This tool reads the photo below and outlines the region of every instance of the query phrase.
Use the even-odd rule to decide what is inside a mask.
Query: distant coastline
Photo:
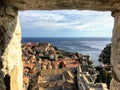
[[[23,37],[22,39],[22,43],[33,42],[35,43],[40,42],[48,42],[60,49],[63,50],[70,52],[79,52],[77,53],[87,54],[91,56],[94,65],[99,65],[100,63],[98,62],[98,58],[101,52],[104,48],[106,45],[107,44],[111,43],[111,38],[109,37]]]

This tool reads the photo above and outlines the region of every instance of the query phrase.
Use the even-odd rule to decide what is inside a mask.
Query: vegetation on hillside
[[[98,83],[98,82],[101,83],[106,83],[108,88],[110,88],[110,82],[112,78],[112,76],[111,72],[110,72],[105,69],[101,68],[100,70],[99,68],[99,75],[98,73],[97,78],[95,82]]]
[[[97,67],[96,66],[96,70],[100,73],[97,75],[97,78],[95,82],[97,83],[98,82],[102,83],[106,83],[109,90],[110,86],[110,82],[112,78],[111,68]],[[111,44],[107,44],[105,48],[104,48],[99,56],[99,57],[98,61],[103,63],[105,66],[105,64],[110,65],[110,61],[111,51]]]

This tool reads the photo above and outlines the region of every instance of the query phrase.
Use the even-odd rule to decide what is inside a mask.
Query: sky
[[[111,12],[92,11],[84,10],[55,10],[51,11],[45,10],[32,10],[28,11],[19,11],[20,25],[21,25],[22,33],[22,37],[110,37],[112,36],[112,32],[114,21],[113,17],[111,16]]]

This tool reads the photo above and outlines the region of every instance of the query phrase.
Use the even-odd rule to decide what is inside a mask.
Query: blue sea
[[[90,55],[92,60],[94,63],[94,65],[98,65],[102,64],[98,62],[98,59],[101,52],[104,48],[106,45],[107,44],[111,43],[111,38],[94,38],[96,37],[92,38],[90,37],[89,39],[88,37],[80,38],[82,37],[78,38],[52,38],[44,37],[40,38],[42,37],[37,38],[29,37],[23,37],[22,39],[22,43],[33,42],[48,42],[57,47],[60,49],[72,52],[78,52],[82,54]]]

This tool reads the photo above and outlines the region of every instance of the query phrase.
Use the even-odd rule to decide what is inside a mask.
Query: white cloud
[[[73,30],[82,31],[80,30],[85,31],[96,31],[96,32],[101,30],[102,31],[110,29],[110,31],[112,30],[113,26],[113,18],[111,17],[111,13],[109,12],[103,12],[91,11],[87,11],[71,10],[62,10],[46,11],[42,10],[44,11],[25,11],[19,12],[19,15],[22,27],[24,28],[24,27],[29,29],[33,29],[34,31],[34,28],[39,29],[59,31],[61,28],[62,30],[65,29]]]
[[[58,15],[56,14],[43,11],[44,12],[38,11],[27,11],[23,12],[19,12],[19,16],[20,16],[22,22],[28,22],[32,23],[33,21],[36,22],[41,22],[39,23],[44,22],[57,22],[61,20],[64,20],[64,16],[62,15]],[[26,19],[23,19],[24,18]]]

